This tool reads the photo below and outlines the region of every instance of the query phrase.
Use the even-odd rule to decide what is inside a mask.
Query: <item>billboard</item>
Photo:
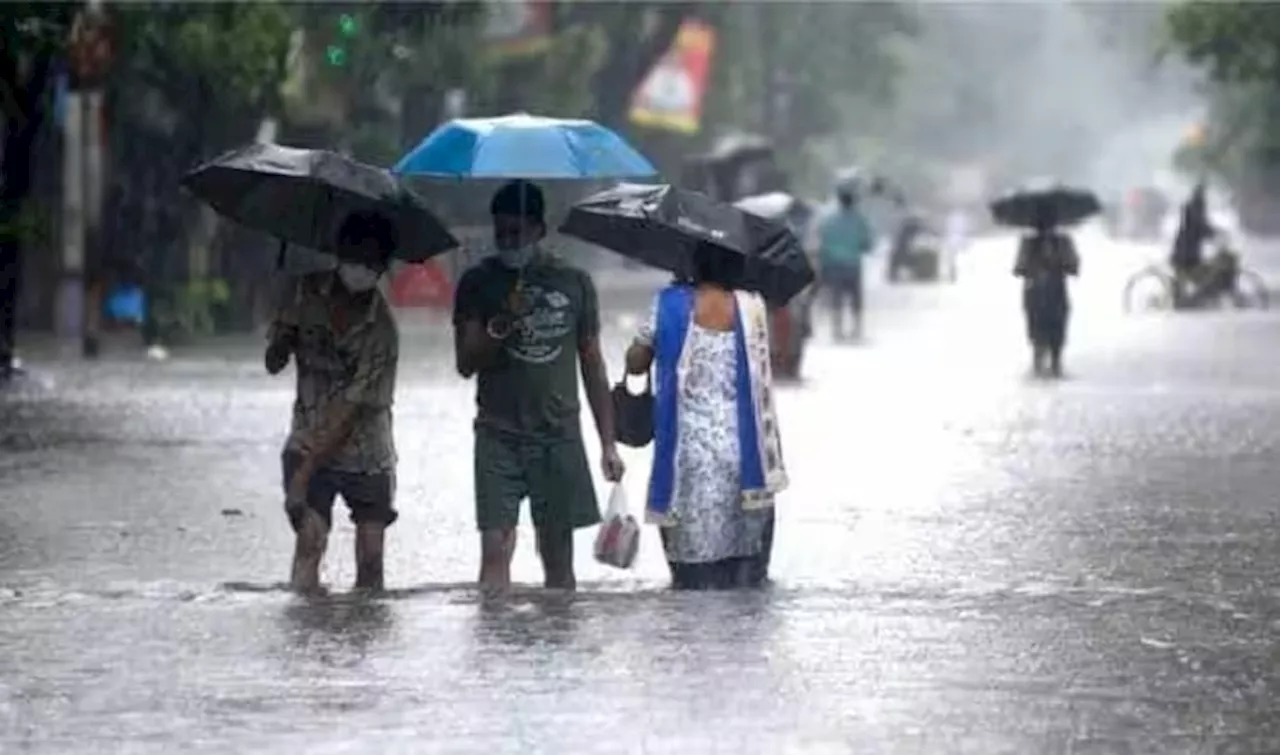
[[[709,83],[711,62],[716,39],[714,28],[696,19],[687,19],[680,27],[670,48],[642,81],[633,95],[629,117],[632,122],[642,126],[691,134],[699,130],[704,99]]]

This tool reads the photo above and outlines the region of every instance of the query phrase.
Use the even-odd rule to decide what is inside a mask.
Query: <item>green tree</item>
[[[1280,85],[1280,6],[1266,3],[1214,2],[1191,0],[1176,4],[1168,10],[1166,18],[1171,41],[1191,62],[1204,66],[1218,83],[1231,84],[1266,82]]]
[[[717,5],[715,19],[719,38],[708,105],[708,129],[743,129],[771,135],[779,145],[784,163],[803,175],[809,168],[810,144],[868,126],[890,107],[902,64],[901,46],[915,31],[914,16],[903,6],[890,3],[766,3]]]
[[[107,86],[121,115],[140,116],[144,127],[161,126],[152,121],[167,112],[180,121],[189,141],[202,148],[219,148],[251,136],[258,119],[279,107],[279,88],[284,79],[294,20],[288,7],[274,2],[259,3],[122,5],[116,11],[120,31],[121,47],[118,65]],[[119,126],[128,128],[128,120],[122,117]]]
[[[696,2],[674,3],[644,1],[622,3],[564,2],[558,21],[567,28],[578,25],[594,30],[602,44],[601,54],[591,73],[591,115],[602,123],[617,128],[625,127],[633,92],[654,65],[668,50],[680,27],[686,19],[706,14],[709,4]]]
[[[1204,145],[1187,145],[1178,157],[1181,165],[1192,170],[1216,172],[1248,193],[1275,194],[1280,188],[1280,6],[1264,3],[1208,2],[1193,0],[1176,4],[1167,11],[1166,20],[1170,47],[1206,71],[1213,86],[1211,93],[1211,121]],[[1262,209],[1262,215],[1274,215],[1274,207]],[[1244,218],[1247,225],[1254,225],[1248,217]]]
[[[3,145],[0,152],[0,275],[0,380],[8,369],[13,353],[17,299],[22,289],[24,246],[43,235],[42,223],[31,221],[44,215],[30,205],[37,139],[51,121],[55,66],[69,32],[74,9],[70,4],[30,2],[8,3],[0,17],[0,112],[3,116]]]
[[[493,64],[480,41],[484,7],[477,3],[368,3],[360,4],[323,4],[298,7],[297,13],[303,44],[293,75],[285,89],[286,113],[294,125],[305,126],[316,141],[348,150],[360,159],[388,165],[409,144],[439,122],[445,92],[454,88],[466,90],[471,98],[483,98],[492,88],[489,73]]]
[[[96,251],[100,264],[127,257],[138,262],[150,280],[156,311],[173,310],[192,280],[215,276],[219,265],[214,242],[218,227],[201,205],[176,189],[183,174],[201,161],[253,139],[264,116],[280,114],[280,93],[295,23],[292,8],[279,2],[260,3],[111,5],[118,31],[118,58],[106,84],[110,176],[103,241]],[[235,256],[235,269],[253,275],[252,255],[241,248]]]
[[[0,163],[4,170],[0,184],[0,233],[14,241],[18,241],[15,221],[24,208],[31,186],[35,139],[47,122],[51,110],[55,63],[61,55],[64,41],[69,33],[73,9],[67,4],[22,2],[8,5],[0,22],[0,112],[3,116],[4,142]]]

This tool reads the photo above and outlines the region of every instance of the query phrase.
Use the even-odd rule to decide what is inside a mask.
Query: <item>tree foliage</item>
[[[102,236],[90,252],[95,269],[123,259],[137,262],[163,291],[194,274],[204,276],[208,271],[190,261],[211,259],[204,251],[192,257],[189,248],[209,249],[215,228],[199,205],[177,188],[183,174],[203,160],[252,139],[263,116],[278,114],[294,19],[290,7],[276,2],[204,4],[186,3],[109,5],[115,22],[119,53],[106,82],[108,171]]]
[[[1172,6],[1165,15],[1170,46],[1206,72],[1215,86],[1211,93],[1211,123],[1205,145],[1186,149],[1178,156],[1183,167],[1216,171],[1231,180],[1256,180],[1256,173],[1273,171],[1280,163],[1280,6],[1264,3],[1222,3],[1193,0]]]
[[[1204,0],[1190,0],[1169,8],[1166,18],[1171,41],[1191,62],[1205,67],[1216,81],[1228,84],[1264,82],[1280,85],[1280,6],[1268,3],[1208,2]]]
[[[652,0],[612,3],[560,0],[552,4],[552,27],[545,45],[510,55],[485,38],[486,2],[365,2],[297,4],[266,0],[251,3],[111,3],[106,7],[116,26],[116,58],[105,84],[108,118],[107,255],[146,255],[143,264],[156,280],[182,279],[194,205],[176,187],[182,173],[204,158],[251,139],[264,116],[279,120],[282,141],[344,149],[367,161],[387,164],[442,120],[446,92],[465,90],[468,114],[492,114],[522,109],[566,116],[586,116],[625,130],[633,91],[669,47],[684,20],[697,16],[717,29],[718,39],[702,136],[737,128],[773,131],[784,148],[800,151],[808,138],[841,131],[851,110],[882,108],[890,99],[901,56],[895,45],[910,28],[910,14],[893,3],[671,3]],[[0,21],[0,108],[5,117],[4,211],[19,205],[31,177],[14,155],[29,155],[36,131],[50,128],[54,86],[72,19],[83,3],[9,2]],[[696,149],[699,143],[675,136],[677,151]],[[342,45],[340,60],[328,54],[336,42]],[[338,37],[344,15],[355,21]]]
[[[799,176],[811,171],[809,146],[816,140],[841,138],[867,128],[869,120],[890,106],[901,63],[899,45],[914,32],[914,17],[904,6],[888,3],[767,3],[717,4],[714,17],[718,40],[707,110],[708,136],[722,130],[746,130],[770,135],[778,145],[782,163]],[[825,183],[829,175],[815,178]]]
[[[159,125],[145,122],[159,113],[127,110],[133,105],[150,106],[175,115],[182,127],[173,131],[192,133],[197,141],[234,139],[246,125],[277,105],[279,86],[283,79],[293,24],[289,9],[277,2],[250,3],[123,5],[115,10],[121,40],[118,63],[109,80],[109,89],[127,116],[143,120],[143,127]],[[221,138],[208,130],[226,123],[230,133]],[[162,101],[137,97],[143,92],[154,92]],[[130,122],[122,118],[116,121],[121,128],[129,128]]]
[[[12,222],[22,210],[30,190],[36,137],[49,119],[56,61],[71,24],[73,6],[63,3],[17,2],[8,4],[0,18],[0,113],[3,117],[4,131],[3,151],[0,156],[0,225],[18,227]],[[12,239],[19,234],[11,232],[5,236]]]

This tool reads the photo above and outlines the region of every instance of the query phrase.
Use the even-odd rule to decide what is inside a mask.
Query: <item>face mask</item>
[[[512,269],[521,269],[527,265],[531,260],[536,250],[535,245],[528,245],[517,249],[503,250],[499,250],[499,258],[503,265]]]
[[[354,263],[341,263],[338,268],[338,276],[345,287],[352,293],[363,293],[373,289],[377,284],[379,274],[366,266]]]

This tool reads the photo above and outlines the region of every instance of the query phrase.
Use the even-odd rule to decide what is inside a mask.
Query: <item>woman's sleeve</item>
[[[660,294],[654,296],[650,306],[648,314],[645,319],[640,325],[637,331],[634,341],[638,344],[652,348],[653,347],[657,326],[657,317]]]

